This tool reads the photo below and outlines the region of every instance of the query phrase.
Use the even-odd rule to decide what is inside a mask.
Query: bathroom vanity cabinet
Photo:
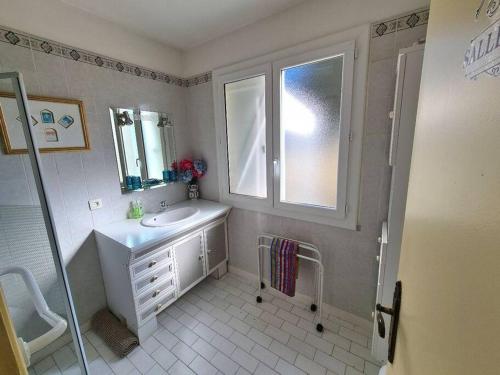
[[[193,202],[183,202],[170,208],[188,206],[195,207],[200,211],[187,221],[162,227],[144,227],[139,220],[126,220],[99,228],[95,230],[109,309],[119,318],[125,322],[130,330],[142,341],[151,335],[157,328],[157,315],[203,279],[221,267],[225,269],[228,258],[227,235],[227,217],[231,207],[213,202],[200,200]]]

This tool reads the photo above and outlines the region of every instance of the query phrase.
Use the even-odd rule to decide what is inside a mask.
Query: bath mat
[[[94,315],[91,322],[91,326],[98,336],[101,337],[111,350],[118,356],[122,358],[128,355],[133,349],[139,345],[138,338],[107,309],[102,309]]]

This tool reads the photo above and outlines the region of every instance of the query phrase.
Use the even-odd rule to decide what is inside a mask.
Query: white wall
[[[183,69],[181,54],[179,50],[139,36],[105,20],[97,17],[65,4],[58,0],[0,0],[0,25],[11,27],[18,30],[101,54],[145,67],[180,76],[182,75]]]
[[[268,18],[196,48],[188,51],[184,55],[184,75],[188,76],[213,69],[221,66],[268,53],[306,41],[360,25],[372,22],[415,9],[428,6],[429,0],[319,0],[315,1],[307,1],[282,13]]]

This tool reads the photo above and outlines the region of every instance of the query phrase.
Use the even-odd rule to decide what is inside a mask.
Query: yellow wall
[[[465,51],[471,39],[492,22],[483,13],[479,21],[475,23],[473,15],[481,0],[432,0],[414,146],[399,277],[403,284],[401,321],[394,365],[387,373],[401,375],[462,374],[487,375],[500,374],[500,248],[500,77],[482,76],[476,81],[465,79],[462,64]],[[500,17],[500,8],[494,17]]]

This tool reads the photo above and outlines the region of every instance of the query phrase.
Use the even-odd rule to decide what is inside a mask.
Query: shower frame
[[[89,369],[84,352],[84,348],[76,315],[68,280],[55,230],[55,226],[49,198],[47,193],[47,185],[41,172],[41,167],[42,163],[35,136],[32,127],[28,101],[23,79],[21,72],[6,72],[0,74],[0,80],[9,79],[11,80],[17,104],[25,138],[29,157],[40,203],[51,251],[54,261],[58,281],[63,291],[68,323],[75,346],[75,351],[82,374],[86,375],[90,375]]]

